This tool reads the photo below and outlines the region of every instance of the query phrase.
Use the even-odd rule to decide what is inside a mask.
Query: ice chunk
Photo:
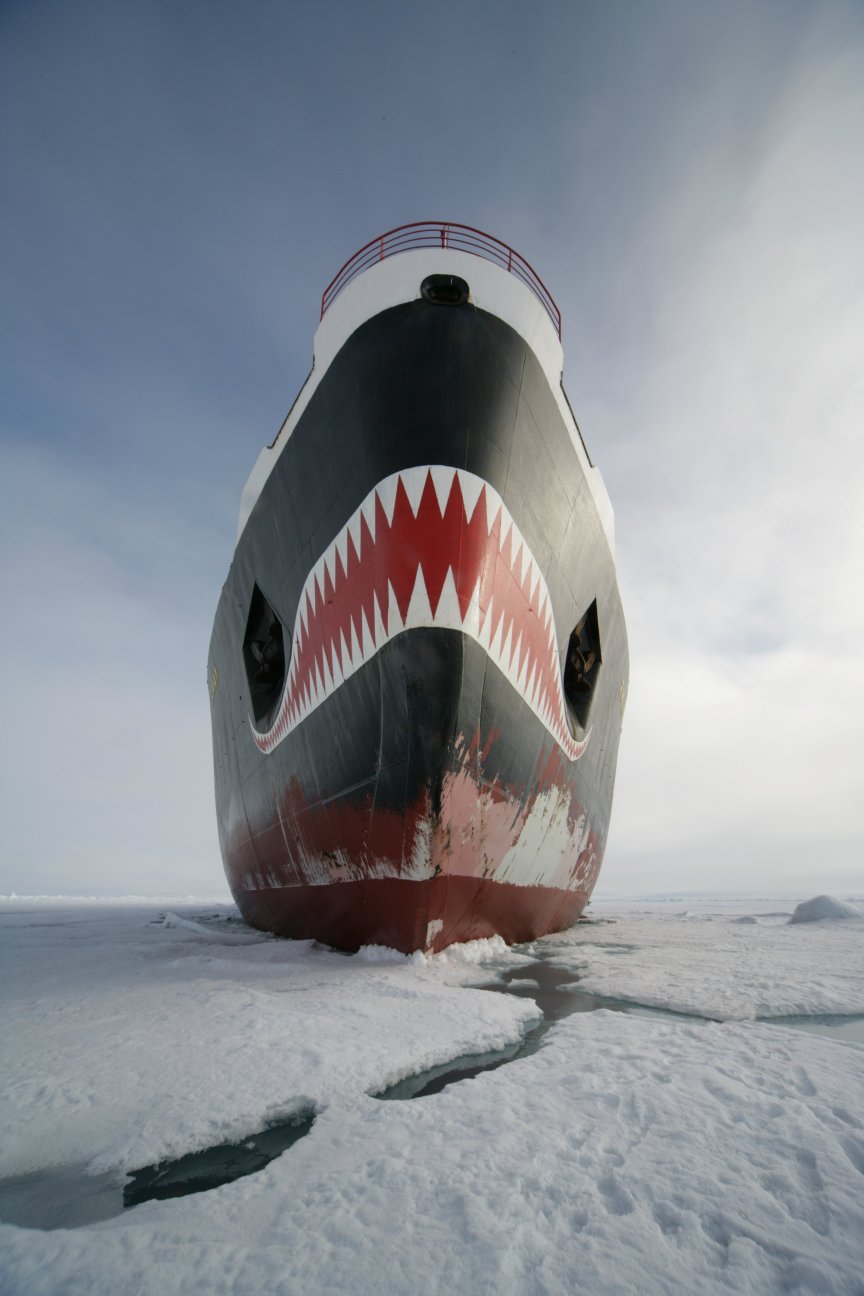
[[[852,905],[827,895],[821,895],[798,904],[790,919],[790,923],[799,923],[819,921],[840,921],[852,919],[864,919],[864,911]]]

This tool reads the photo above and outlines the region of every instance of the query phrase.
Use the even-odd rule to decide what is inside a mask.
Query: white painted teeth
[[[405,619],[405,628],[412,628],[424,626],[432,626],[436,623],[433,617],[422,566],[418,565],[414,586]]]
[[[461,469],[457,469],[464,503],[465,515],[470,524],[481,493],[485,487],[489,501],[495,498],[496,502],[500,499],[490,486],[481,478]],[[494,509],[487,508],[487,518]]]
[[[416,518],[418,512],[429,469],[425,467],[406,470],[400,474],[403,486],[413,513]]]
[[[355,513],[354,518],[358,518],[358,529],[359,527],[359,522],[358,513],[365,521],[373,542],[375,541],[376,531],[376,512],[375,503],[377,496],[377,492],[373,491],[361,505],[359,510]],[[357,550],[359,557],[360,551],[360,545]],[[349,521],[349,528],[351,524]]]
[[[395,474],[380,482],[372,494],[377,495],[386,515],[388,524],[392,525],[395,508],[396,496],[401,474]]]
[[[403,630],[405,626],[399,610],[397,599],[391,583],[388,581],[388,604],[387,639],[391,638]]]
[[[376,650],[382,646],[388,637],[384,624],[377,595],[373,595],[375,622],[374,632],[375,648]]]
[[[461,623],[461,614],[455,580],[452,567],[449,567],[445,576],[436,612],[436,620],[438,625],[447,626]]]
[[[349,529],[346,525],[337,537],[335,543],[335,547],[340,559],[343,573],[347,571],[348,563],[348,549]]]
[[[375,641],[368,625],[366,613],[362,611],[361,616],[361,629],[362,633],[361,654],[362,659],[364,662],[375,652]]]
[[[447,506],[455,473],[454,469],[446,466],[434,465],[427,470],[431,476],[437,499],[440,513],[444,514]]]
[[[295,622],[288,676],[276,721],[267,733],[259,733],[250,720],[254,740],[262,752],[268,753],[391,639],[406,629],[438,627],[461,631],[479,643],[572,760],[582,754],[588,738],[577,744],[567,727],[553,612],[546,581],[501,497],[487,481],[465,470],[442,465],[422,466],[391,475],[374,488],[313,565],[301,593]],[[518,588],[499,608],[491,594],[484,614],[480,604],[482,576],[478,578],[463,618],[452,564],[448,567],[434,615],[431,607],[421,554],[405,618],[401,615],[393,585],[388,580],[386,616],[372,588],[362,600],[363,609],[347,620],[344,611],[337,612],[338,594],[347,579],[357,579],[352,563],[364,559],[364,534],[375,544],[378,505],[392,527],[400,484],[416,520],[430,478],[442,519],[457,481],[465,517],[469,525],[484,491],[488,537],[496,533],[497,549],[483,559],[485,568],[503,558]],[[325,645],[317,642],[320,619],[333,599],[331,627],[338,640]]]

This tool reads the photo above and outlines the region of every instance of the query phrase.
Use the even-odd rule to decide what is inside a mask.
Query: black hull
[[[605,849],[627,672],[626,639],[612,556],[575,447],[539,363],[520,335],[493,315],[466,305],[454,310],[419,301],[382,312],[356,330],[333,360],[273,469],[241,537],[218,608],[210,651],[217,813],[226,874],[240,909],[256,925],[293,937],[314,937],[344,948],[379,942],[409,951],[499,933],[509,940],[525,939],[574,922],[590,896]],[[471,483],[487,483],[481,505],[503,504],[545,582],[560,658],[575,624],[595,602],[602,658],[584,726],[568,711],[575,738],[533,707],[474,632],[420,622],[400,604],[407,628],[385,637],[359,668],[330,684],[325,700],[300,702],[289,717],[287,684],[267,715],[252,716],[249,665],[242,652],[256,588],[279,617],[290,650],[313,567],[377,487],[416,466],[418,488],[429,465],[459,468],[446,509],[461,507],[458,538],[432,492],[431,472],[397,556],[432,569],[450,543],[469,583],[489,570],[489,555],[477,550],[476,571],[466,569]],[[347,600],[363,581],[360,559],[349,548],[341,595]],[[320,616],[340,599],[321,578]],[[526,579],[523,617],[537,613]],[[391,529],[396,536],[401,496],[397,496]]]

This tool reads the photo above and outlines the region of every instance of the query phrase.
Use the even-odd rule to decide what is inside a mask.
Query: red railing
[[[480,256],[502,267],[526,284],[540,301],[550,318],[560,339],[561,335],[561,315],[556,303],[540,278],[527,261],[516,251],[495,237],[469,226],[444,222],[417,222],[398,227],[372,240],[356,252],[342,267],[324,291],[321,304],[321,317],[346,285],[358,275],[375,263],[401,252],[428,247],[447,248]]]

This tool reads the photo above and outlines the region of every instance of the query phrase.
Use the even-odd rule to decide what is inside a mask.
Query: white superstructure
[[[515,275],[478,255],[449,248],[426,247],[397,253],[375,263],[347,283],[327,308],[314,336],[312,369],[273,443],[262,450],[242,491],[237,535],[238,539],[276,462],[333,358],[356,329],[373,316],[391,307],[419,298],[421,281],[431,274],[457,275],[469,283],[471,303],[505,321],[526,341],[544,370],[588,482],[610,549],[614,552],[614,520],[612,507],[600,471],[591,463],[562,385],[563,353],[560,339],[545,307],[532,290]]]

